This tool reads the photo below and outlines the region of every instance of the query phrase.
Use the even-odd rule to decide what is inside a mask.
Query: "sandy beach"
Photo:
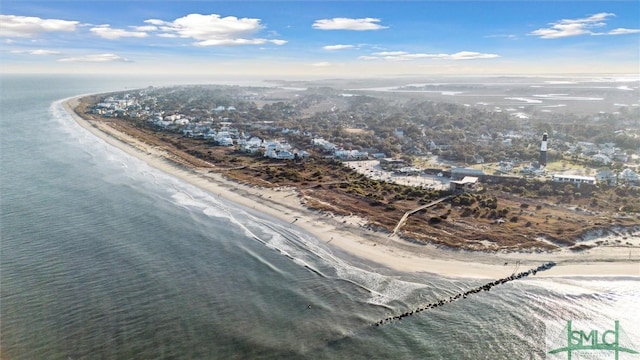
[[[240,205],[288,222],[314,236],[319,240],[352,255],[397,271],[431,273],[451,277],[482,278],[500,278],[510,275],[519,261],[520,270],[533,268],[545,262],[554,261],[558,266],[537,276],[631,276],[640,277],[640,231],[630,235],[610,235],[610,244],[621,239],[621,243],[630,242],[633,246],[599,246],[580,252],[565,250],[550,252],[501,252],[495,253],[447,250],[428,245],[414,244],[381,232],[376,232],[366,229],[364,220],[356,217],[341,217],[307,209],[304,205],[304,201],[293,188],[268,189],[248,186],[225,179],[222,175],[205,170],[185,168],[168,160],[165,150],[144,143],[101,122],[84,120],[73,111],[78,102],[78,97],[62,103],[65,109],[79,125],[104,141],[164,172],[181,179],[208,192]],[[589,239],[589,244],[594,243],[598,239]]]

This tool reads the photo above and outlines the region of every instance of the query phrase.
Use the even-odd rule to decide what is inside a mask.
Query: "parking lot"
[[[409,186],[422,187],[440,190],[445,190],[449,188],[449,179],[445,177],[430,175],[404,175],[384,170],[381,168],[378,160],[368,160],[364,161],[352,161],[344,162],[345,165],[350,167],[360,173],[364,174],[369,177],[379,180],[387,181]]]

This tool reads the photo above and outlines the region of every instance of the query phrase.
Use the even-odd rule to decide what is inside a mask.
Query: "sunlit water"
[[[567,320],[591,321],[612,329],[614,320],[619,320],[631,347],[640,350],[639,278],[551,278],[529,277],[377,328],[370,324],[479,285],[487,281],[439,278],[429,275],[396,273],[347,256],[292,226],[224,201],[157,170],[108,145],[78,126],[62,108],[60,100],[79,94],[153,85],[147,80],[11,76],[2,78],[1,108],[1,255],[1,350],[3,359],[251,359],[263,358],[360,359],[542,359],[549,355],[548,333],[561,331]]]

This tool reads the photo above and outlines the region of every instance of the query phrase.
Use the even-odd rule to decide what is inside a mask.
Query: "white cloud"
[[[354,45],[349,45],[337,44],[335,45],[328,45],[323,47],[324,50],[333,51],[350,49],[354,48]]]
[[[362,18],[358,19],[346,18],[334,18],[330,19],[324,19],[316,20],[311,27],[321,30],[350,30],[359,31],[376,30],[385,29],[389,27],[378,24],[381,20],[376,18]]]
[[[622,28],[618,28],[608,32],[607,34],[612,35],[620,35],[631,34],[640,33],[640,29],[632,29]]]
[[[111,28],[109,25],[99,25],[101,26],[94,27],[90,29],[91,32],[100,37],[110,40],[116,40],[124,37],[128,37],[143,38],[148,36],[147,32],[137,31],[127,31],[127,30]]]
[[[152,25],[148,25],[144,26],[131,26],[132,29],[136,31],[144,32],[148,32],[157,31],[158,29],[156,26]]]
[[[164,21],[159,19],[147,19],[149,20],[145,20],[144,23],[150,24],[155,26],[159,26],[167,24],[168,23]]]
[[[331,66],[331,63],[327,62],[319,62],[311,64],[313,67],[326,67]]]
[[[615,29],[608,32],[595,32],[593,29],[607,26],[605,21],[612,17],[615,17],[615,14],[602,12],[585,18],[573,19],[563,19],[553,23],[550,23],[548,28],[542,28],[532,31],[529,35],[537,36],[543,39],[552,39],[583,35],[618,35],[636,33],[640,32],[640,29]]]
[[[465,60],[488,59],[501,57],[496,54],[473,52],[469,51],[463,51],[451,54],[442,53],[438,54],[418,53],[411,53],[403,51],[387,51],[385,52],[378,52],[374,53],[370,56],[362,56],[358,59],[365,60],[378,60],[401,61],[407,61],[421,59],[432,59],[455,60]]]
[[[190,14],[169,22],[152,18],[144,22],[156,26],[163,32],[159,36],[167,38],[173,37],[188,38],[197,40],[193,45],[200,46],[218,46],[241,45],[259,45],[270,43],[277,45],[283,45],[287,41],[276,39],[253,38],[252,35],[264,29],[264,26],[260,23],[260,19],[250,18],[239,18],[232,16],[225,17],[215,14],[208,15],[196,14]]]
[[[557,24],[550,28],[542,28],[531,32],[530,35],[534,35],[544,39],[550,39],[583,35],[590,34],[591,32],[585,28],[585,26],[581,24]]]
[[[512,34],[499,34],[495,35],[488,35],[484,37],[487,38],[499,38],[514,39],[518,39],[518,37],[516,35]]]
[[[559,24],[560,23],[567,24],[574,24],[576,23],[581,24],[596,23],[600,23],[610,17],[614,17],[616,15],[612,13],[607,13],[601,12],[603,13],[598,13],[590,16],[586,18],[574,19],[566,19],[560,20]]]
[[[399,56],[408,54],[408,52],[402,51],[386,51],[384,52],[379,52],[373,53],[373,55],[380,56]]]
[[[115,54],[97,54],[95,55],[88,55],[79,57],[75,57],[59,59],[58,61],[63,62],[130,62],[130,60],[119,56]]]
[[[462,51],[460,52],[449,55],[448,55],[444,58],[455,60],[466,60],[485,59],[489,59],[501,57],[499,55],[495,54],[483,53],[466,51]]]
[[[41,33],[52,32],[70,32],[75,31],[79,22],[56,19],[44,19],[37,17],[32,17],[9,15],[0,15],[0,36],[5,37],[33,37]]]
[[[240,38],[236,39],[213,39],[197,42],[193,45],[204,47],[209,46],[226,46],[249,45],[261,45],[271,43],[281,45],[287,42],[283,40],[270,40],[261,38],[247,39]]]
[[[57,55],[61,53],[59,51],[42,49],[36,49],[38,50],[34,50],[28,51],[29,54],[34,55]]]

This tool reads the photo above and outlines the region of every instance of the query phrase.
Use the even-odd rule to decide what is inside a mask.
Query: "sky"
[[[44,1],[2,0],[0,4],[0,73],[185,74],[312,77],[356,77],[441,74],[446,75],[640,73],[640,0],[512,1],[442,1],[422,0],[389,1],[293,0],[284,1],[146,0],[48,0]]]

